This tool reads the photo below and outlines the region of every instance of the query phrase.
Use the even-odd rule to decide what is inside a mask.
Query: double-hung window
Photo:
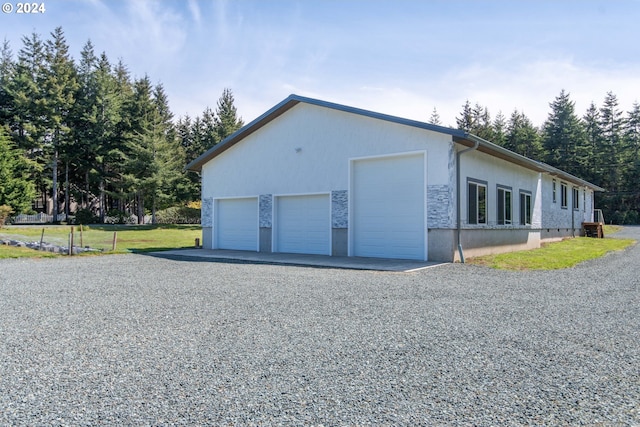
[[[579,210],[579,189],[575,187],[574,186],[572,193],[573,196],[572,201],[572,205],[574,210]]]
[[[566,209],[568,206],[568,201],[567,186],[565,183],[561,183],[561,208],[562,208]]]
[[[557,201],[557,184],[555,178],[552,182],[552,199],[553,203],[556,203]]]
[[[487,182],[474,180],[468,179],[468,224],[487,224]]]
[[[531,199],[531,193],[524,191],[520,191],[520,225],[531,225],[532,212]]]
[[[512,224],[512,192],[510,187],[498,186],[497,189],[497,221],[498,225],[508,225]]]

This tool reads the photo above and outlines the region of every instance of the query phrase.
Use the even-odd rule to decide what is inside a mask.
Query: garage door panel
[[[281,196],[277,198],[276,213],[276,244],[274,249],[278,252],[319,254],[330,255],[330,200],[328,195],[304,195],[302,196]]]
[[[417,259],[425,259],[426,237],[425,210],[425,182],[424,157],[421,153],[413,155],[357,160],[352,163],[352,189],[353,199],[352,206],[353,212],[352,251],[355,256]]]
[[[257,212],[258,202],[257,198],[243,198],[239,199],[221,199],[217,201],[216,224],[215,233],[216,231],[217,248],[223,249],[244,250],[249,250],[256,251],[258,243],[258,214]]]

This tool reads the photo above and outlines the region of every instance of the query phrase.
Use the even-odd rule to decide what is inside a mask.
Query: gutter
[[[461,197],[460,174],[460,159],[461,155],[467,152],[476,150],[480,144],[480,139],[476,138],[472,135],[468,133],[467,138],[474,142],[474,146],[461,150],[456,153],[456,194],[457,224],[456,228],[457,240],[457,246],[460,257],[461,263],[465,263],[464,255],[461,243]]]

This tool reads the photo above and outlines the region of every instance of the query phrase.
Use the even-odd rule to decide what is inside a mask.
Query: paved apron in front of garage
[[[178,257],[199,258],[203,260],[220,261],[224,260],[257,263],[278,264],[349,269],[406,272],[414,271],[445,264],[441,262],[357,257],[341,257],[321,255],[281,253],[263,253],[247,251],[230,250],[186,249],[180,249],[153,253],[157,256],[173,258]]]

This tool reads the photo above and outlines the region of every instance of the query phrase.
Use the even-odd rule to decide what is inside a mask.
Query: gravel
[[[0,425],[314,425],[318,426],[375,425],[640,425],[640,245],[566,270],[551,272],[507,272],[456,263],[412,273],[388,273],[266,265],[174,260],[138,255],[0,261]],[[640,239],[640,228],[627,228],[621,234]]]

